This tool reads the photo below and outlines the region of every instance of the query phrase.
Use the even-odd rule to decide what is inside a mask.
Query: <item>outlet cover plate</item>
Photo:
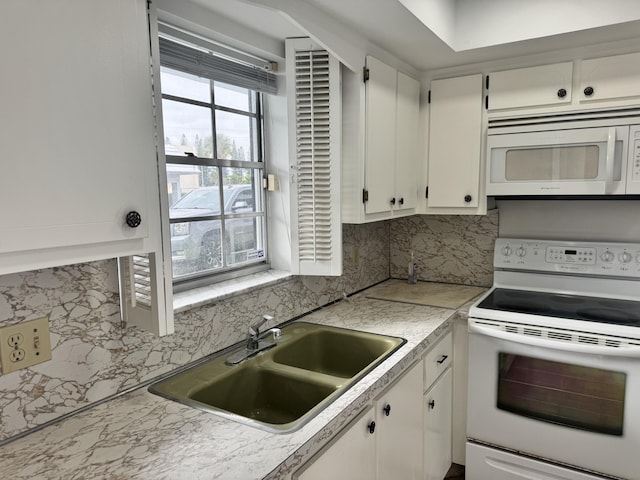
[[[15,371],[52,359],[48,319],[47,317],[36,319],[0,328],[0,363],[2,367],[2,375]]]

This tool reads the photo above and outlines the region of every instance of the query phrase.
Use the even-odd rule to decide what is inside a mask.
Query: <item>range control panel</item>
[[[584,242],[535,240],[500,238],[496,240],[494,255],[494,264],[495,268],[552,272],[561,272],[583,274],[631,277],[640,277],[640,244]]]

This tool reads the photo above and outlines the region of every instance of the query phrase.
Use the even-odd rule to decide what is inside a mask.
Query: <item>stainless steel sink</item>
[[[235,352],[228,352],[151,385],[149,389],[152,393],[259,428],[276,433],[286,433],[298,429],[405,343],[405,339],[303,322],[295,322],[283,328],[277,346],[235,365],[226,365],[224,360]]]

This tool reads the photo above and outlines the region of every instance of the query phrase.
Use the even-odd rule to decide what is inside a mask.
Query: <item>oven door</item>
[[[544,328],[505,328],[506,322],[488,322],[471,318],[469,322],[469,377],[467,435],[470,441],[489,444],[537,458],[626,479],[639,479],[638,455],[640,443],[640,341],[638,346],[609,347],[578,342],[548,339]]]

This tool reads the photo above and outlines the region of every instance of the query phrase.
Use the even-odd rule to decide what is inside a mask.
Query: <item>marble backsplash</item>
[[[490,210],[487,215],[480,216],[464,215],[418,215],[396,219],[391,222],[390,239],[390,275],[395,278],[407,278],[408,266],[413,251],[419,280],[472,285],[490,287],[493,281],[493,247],[498,234],[498,210]]]
[[[293,277],[246,294],[176,314],[175,334],[160,338],[131,326],[123,325],[120,316],[116,260],[108,260],[0,276],[0,327],[49,315],[53,357],[50,361],[0,377],[0,442],[177,368],[244,339],[248,325],[267,313],[273,315],[275,325],[392,277],[406,278],[410,251],[414,252],[420,280],[489,286],[492,280],[492,249],[497,233],[498,216],[496,211],[486,216],[417,216],[363,225],[343,225],[343,275],[339,277]]]
[[[0,376],[0,441],[4,440],[129,388],[235,343],[245,338],[247,326],[266,313],[274,315],[274,325],[290,319],[389,278],[389,221],[365,225],[343,225],[344,268],[342,277],[294,277],[247,294],[177,314],[175,320],[175,334],[161,338],[122,323],[120,317],[116,260],[108,260],[0,276],[0,327],[49,315],[53,359],[26,369]]]

